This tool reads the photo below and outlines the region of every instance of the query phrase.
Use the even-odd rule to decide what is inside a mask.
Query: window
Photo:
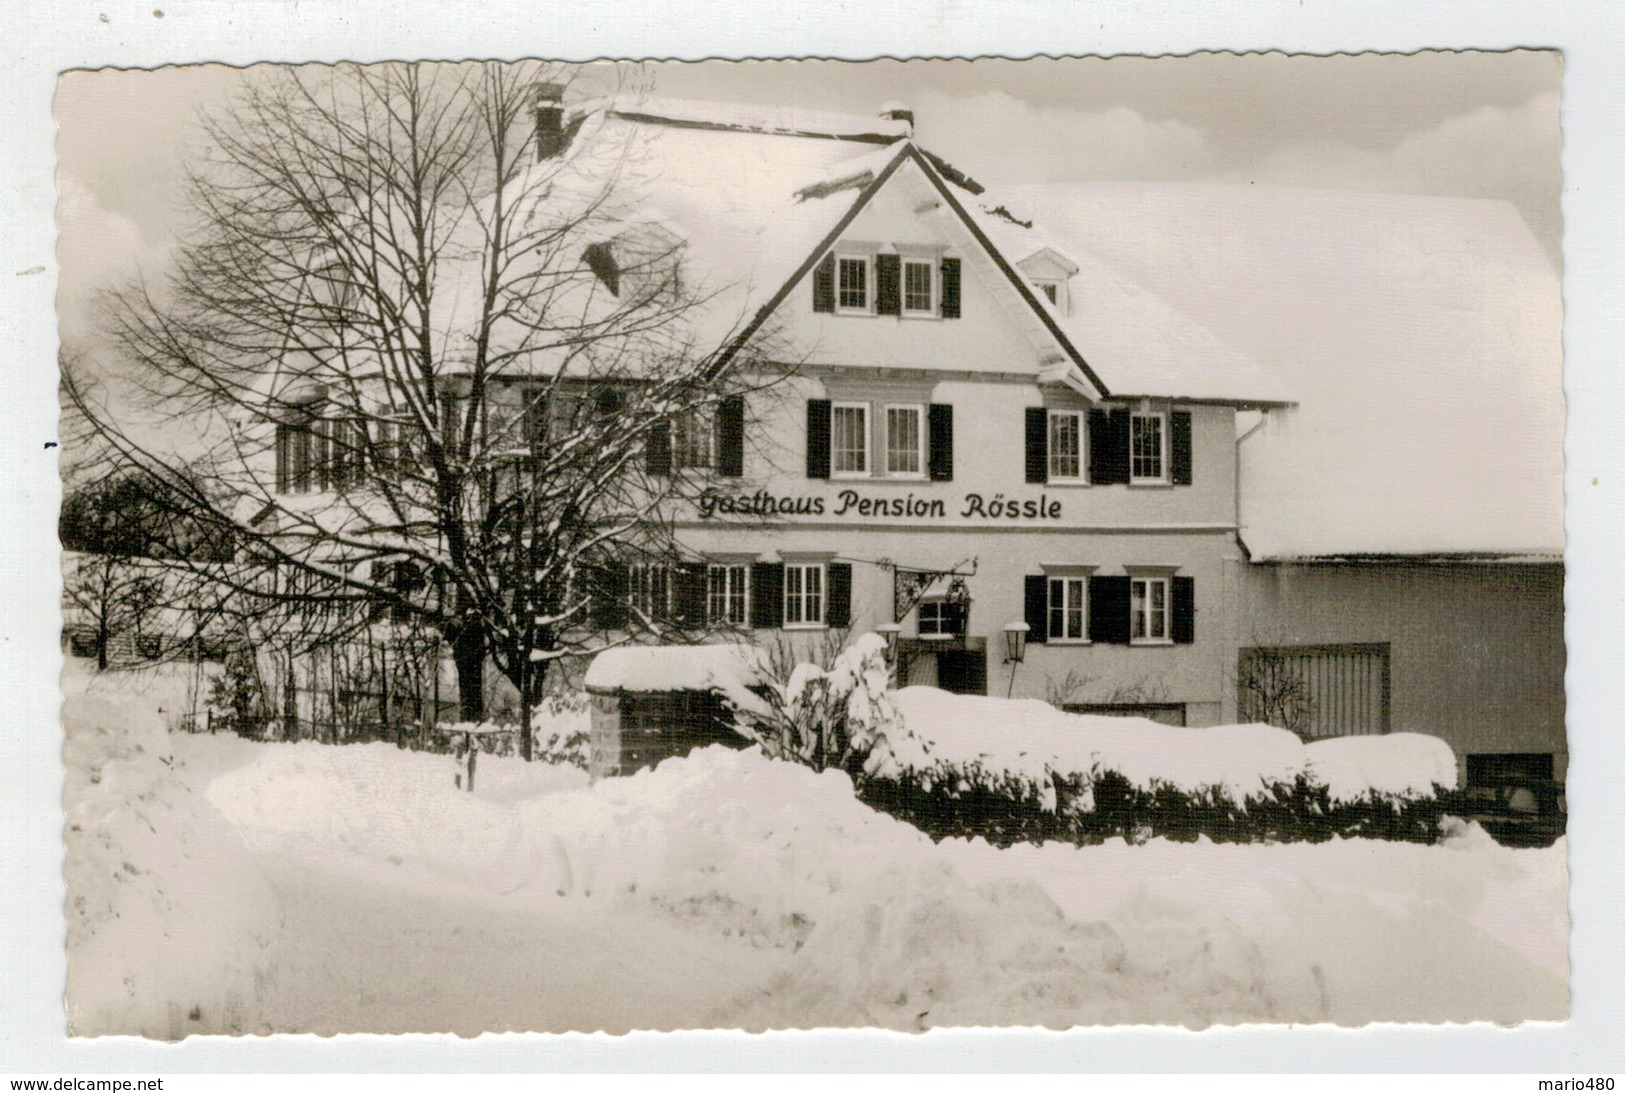
[[[1130,449],[1130,483],[1160,483],[1166,481],[1165,458],[1166,432],[1163,413],[1135,413],[1131,414]]]
[[[1083,481],[1085,469],[1083,453],[1084,420],[1082,411],[1050,411],[1048,419],[1048,481]]]
[[[840,256],[836,262],[837,282],[837,305],[840,312],[869,312],[869,279],[870,258],[861,256]]]
[[[1059,287],[1057,283],[1053,281],[1039,281],[1035,280],[1034,283],[1053,306],[1058,304],[1059,291]]]
[[[915,477],[924,475],[924,455],[923,450],[924,432],[922,425],[923,408],[918,405],[895,405],[886,407],[886,440],[885,473],[891,476]]]
[[[1169,580],[1164,577],[1133,577],[1130,583],[1130,635],[1132,643],[1162,643],[1171,641],[1169,626]]]
[[[869,471],[868,448],[868,405],[864,403],[834,403],[831,412],[831,471],[834,476],[850,476],[867,475]]]
[[[785,627],[822,625],[825,619],[824,604],[825,566],[823,562],[813,563],[787,563],[784,568],[784,610],[783,619]]]
[[[713,564],[707,567],[708,619],[711,626],[732,626],[743,627],[749,624],[749,588],[750,566],[745,564]]]
[[[283,493],[304,493],[347,489],[361,484],[367,443],[366,423],[355,419],[317,419],[295,423],[280,423],[277,427],[275,456],[277,487]]]
[[[671,455],[673,468],[712,468],[715,463],[715,414],[704,408],[697,408],[678,415],[673,421],[671,427]]]
[[[655,564],[636,564],[628,568],[628,588],[630,604],[635,612],[646,619],[656,620],[669,618],[672,613],[671,571],[667,566]]]
[[[952,602],[941,596],[921,600],[918,606],[917,634],[920,639],[943,639],[961,637],[965,634],[968,614],[966,604]]]
[[[1086,602],[1088,578],[1084,575],[1048,578],[1048,618],[1046,632],[1048,639],[1058,641],[1084,641],[1088,639]]]
[[[933,262],[924,260],[905,260],[902,264],[903,281],[902,290],[902,312],[907,315],[936,315],[936,305],[934,289]]]

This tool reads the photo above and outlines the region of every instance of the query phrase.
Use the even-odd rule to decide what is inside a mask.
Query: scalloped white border
[[[0,931],[6,955],[0,969],[0,1068],[14,1075],[263,1071],[923,1070],[1605,1072],[1624,1070],[1620,933],[1611,910],[1625,903],[1618,816],[1625,676],[1620,670],[1624,552],[1610,546],[1625,532],[1625,460],[1619,458],[1625,387],[1625,265],[1622,261],[1620,127],[1625,124],[1625,27],[1606,0],[1560,3],[1404,0],[1215,3],[1039,0],[1016,10],[969,0],[896,0],[884,5],[766,8],[762,0],[716,0],[587,6],[518,0],[143,0],[26,0],[9,14],[1,104],[7,179],[0,294],[6,392],[0,460],[0,670],[7,684],[0,729]],[[55,437],[52,87],[58,69],[94,65],[145,66],[171,62],[514,55],[515,48],[557,57],[662,56],[1177,53],[1216,48],[1317,52],[1558,46],[1567,54],[1564,92],[1568,435],[1571,782],[1575,1016],[1566,1026],[1266,1030],[933,1033],[923,1037],[853,1032],[748,1037],[726,1033],[548,1038],[503,1036],[470,1043],[425,1037],[195,1041],[173,1046],[126,1041],[71,1042],[63,1038],[57,707],[56,462],[42,443]]]

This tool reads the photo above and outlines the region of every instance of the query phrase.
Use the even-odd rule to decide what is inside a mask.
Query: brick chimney
[[[901,121],[906,123],[908,135],[912,135],[915,118],[913,110],[906,104],[896,101],[889,101],[882,105],[878,113],[881,118],[892,121]]]
[[[536,158],[540,161],[555,157],[563,151],[568,141],[565,129],[563,101],[565,85],[549,82],[536,84],[534,90],[533,113],[535,121]]]

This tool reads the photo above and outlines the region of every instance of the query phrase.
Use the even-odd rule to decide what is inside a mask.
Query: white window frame
[[[897,479],[925,479],[927,470],[927,425],[925,405],[918,403],[885,403],[882,409],[881,419],[883,464],[881,470],[885,477]],[[915,421],[915,442],[912,452],[915,470],[895,470],[892,462],[894,454],[905,454],[905,450],[893,448],[891,441],[891,416],[894,411],[912,413]]]
[[[715,414],[710,407],[696,407],[675,415],[671,423],[670,438],[671,465],[673,469],[711,469],[715,467],[717,450],[715,422]],[[694,445],[697,439],[701,445]]]
[[[837,252],[835,261],[834,282],[835,309],[837,314],[862,315],[873,314],[875,299],[875,276],[873,255],[847,252]],[[849,304],[845,302],[842,278],[844,267],[849,263],[861,263],[864,279],[863,300],[862,304]]]
[[[706,576],[707,620],[712,627],[749,627],[751,615],[751,566],[748,562],[712,561],[707,564]],[[719,590],[718,576],[722,583]]]
[[[1088,480],[1088,447],[1086,414],[1080,410],[1050,410],[1047,417],[1046,454],[1047,480],[1052,483],[1063,483],[1086,484]],[[1056,461],[1055,428],[1058,419],[1071,419],[1076,422],[1077,450],[1076,454],[1077,464],[1076,472],[1072,474],[1058,473]]]
[[[830,473],[832,478],[867,478],[873,475],[871,404],[863,401],[839,401],[831,403],[830,452]],[[856,469],[842,469],[839,465],[839,454],[850,450],[838,447],[836,421],[838,414],[842,411],[859,411],[862,416],[860,435],[863,446],[861,450],[863,467]]]
[[[1171,577],[1164,575],[1130,574],[1130,643],[1136,645],[1173,645],[1171,630],[1172,586]],[[1159,619],[1153,609],[1153,587],[1160,587],[1162,592],[1162,606]],[[1161,636],[1152,633],[1157,627],[1152,623],[1160,623]]]
[[[1169,480],[1169,441],[1168,414],[1163,411],[1131,411],[1129,444],[1130,485],[1150,485],[1167,484]],[[1157,456],[1158,474],[1150,475],[1137,473],[1137,463],[1141,457],[1137,453],[1137,429],[1142,421],[1157,421],[1159,448]]]
[[[828,582],[827,563],[823,561],[803,561],[785,561],[783,571],[783,628],[787,630],[804,629],[822,629],[826,627],[828,596]],[[809,581],[809,575],[816,575],[816,580]]]
[[[1055,644],[1090,644],[1089,625],[1088,574],[1074,573],[1046,573],[1046,601],[1045,628],[1047,640]],[[1075,617],[1078,624],[1076,635],[1066,634],[1070,617]],[[1058,591],[1060,632],[1056,632]]]
[[[927,258],[902,256],[899,273],[899,294],[900,314],[906,317],[921,318],[934,318],[939,316],[940,296],[940,276],[937,262]],[[928,280],[925,307],[911,307],[909,302],[908,273],[911,266],[924,268]]]

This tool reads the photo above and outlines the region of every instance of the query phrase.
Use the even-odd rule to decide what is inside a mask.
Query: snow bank
[[[63,703],[65,847],[69,1028],[76,1035],[131,1033],[170,1039],[197,1032],[250,1031],[245,1018],[263,967],[262,950],[277,928],[275,901],[264,880],[243,859],[242,841],[191,785],[158,713],[141,699],[104,694],[70,693]]]
[[[736,644],[683,646],[629,646],[605,650],[595,657],[586,674],[585,684],[589,691],[607,692],[720,691],[727,693],[745,692],[761,683],[763,676],[760,651],[751,646]]]
[[[1212,1024],[1256,1021],[1509,1020],[1565,1014],[1561,849],[1519,852],[1471,839],[1435,847],[1339,840],[1317,845],[1224,847],[1202,842],[994,848],[977,839],[933,843],[917,830],[856,801],[849,777],[716,746],[596,785],[485,783],[475,795],[453,791],[442,768],[428,781],[415,754],[377,745],[342,748],[258,745],[255,762],[214,781],[209,794],[261,854],[297,856],[356,885],[403,886],[417,899],[443,901],[448,930],[424,944],[455,947],[460,901],[478,897],[484,914],[521,912],[595,922],[629,938],[651,932],[650,916],[688,932],[718,954],[755,953],[746,978],[714,985],[714,1009],[670,1008],[664,1026],[765,1028],[864,1025],[908,1029],[945,1025]],[[436,956],[428,967],[449,976],[472,975],[466,959]],[[1515,930],[1494,926],[1502,903],[1521,909]],[[303,947],[344,943],[334,939],[300,937]]]
[[[957,695],[927,687],[907,687],[894,695],[903,730],[890,733],[891,764],[875,772],[882,775],[904,773],[929,781],[956,781],[965,777],[1013,781],[1054,807],[1053,777],[1089,779],[1113,771],[1142,791],[1168,785],[1192,796],[1216,790],[1238,804],[1305,776],[1328,786],[1335,802],[1354,801],[1373,793],[1393,800],[1430,796],[1436,785],[1454,786],[1456,762],[1448,746],[1435,738],[1414,734],[1352,738],[1304,745],[1295,734],[1260,723],[1184,729],[1143,719],[1065,713],[1039,700]]]

